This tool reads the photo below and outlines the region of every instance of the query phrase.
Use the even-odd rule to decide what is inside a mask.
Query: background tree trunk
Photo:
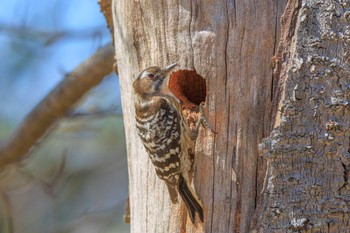
[[[274,129],[269,138],[264,141],[264,149],[266,157],[269,161],[267,191],[264,200],[264,207],[261,213],[261,232],[350,232],[350,219],[349,212],[350,190],[349,178],[350,172],[350,146],[349,141],[350,133],[349,129],[350,123],[350,62],[349,58],[350,48],[350,1],[314,0],[290,1],[289,8],[295,21],[290,26],[282,29],[282,34],[288,35],[281,42],[280,57],[282,64],[280,72],[280,97]]]
[[[278,44],[279,20],[287,1],[276,0],[270,1],[231,0],[225,1],[175,1],[117,0],[112,3],[114,27],[114,37],[121,85],[123,109],[128,151],[131,212],[131,232],[213,232],[217,233],[248,232],[262,187],[265,170],[263,159],[258,157],[258,145],[270,132],[272,91],[274,83],[272,73],[271,58],[274,54]],[[164,183],[155,176],[154,169],[136,133],[134,115],[132,83],[142,69],[152,65],[164,66],[177,61],[180,69],[195,70],[207,81],[206,113],[211,123],[219,134],[215,135],[205,129],[201,129],[196,149],[194,184],[204,206],[205,219],[203,224],[197,223],[194,228],[190,221],[184,222],[181,213],[181,205],[171,205]]]

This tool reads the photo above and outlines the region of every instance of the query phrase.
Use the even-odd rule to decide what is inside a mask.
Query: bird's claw
[[[202,102],[199,106],[199,119],[196,124],[196,128],[195,131],[198,135],[200,125],[202,124],[204,127],[208,129],[215,134],[217,134],[217,133],[211,126],[209,122],[206,118],[204,114],[203,108],[204,106],[204,102]]]

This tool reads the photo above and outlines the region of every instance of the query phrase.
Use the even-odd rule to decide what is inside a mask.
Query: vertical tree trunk
[[[350,124],[350,62],[349,58],[350,48],[350,1],[320,0],[290,0],[285,23],[290,19],[291,24],[283,28],[280,52],[278,58],[282,64],[279,68],[280,86],[279,90],[280,98],[276,115],[274,130],[264,142],[263,147],[266,157],[269,161],[267,185],[263,211],[261,213],[261,232],[350,232],[349,204],[350,198],[350,186],[349,182],[350,160],[349,128]]]
[[[257,198],[261,189],[265,172],[262,158],[258,158],[258,144],[270,132],[272,80],[271,58],[274,54],[278,38],[279,22],[286,1],[276,0],[267,2],[239,0],[234,1],[173,1],[117,0],[112,3],[113,10],[114,34],[121,86],[126,135],[128,148],[131,212],[131,232],[213,232],[217,233],[240,232],[247,232],[256,208]],[[132,83],[142,69],[152,65],[164,66],[176,61],[181,69],[194,70],[207,80],[206,113],[210,122],[216,128],[217,136],[202,128],[196,147],[194,185],[203,202],[205,219],[203,224],[199,223],[194,226],[188,221],[184,222],[180,213],[181,208],[170,203],[166,189],[162,181],[156,178],[154,169],[136,133],[134,115]]]

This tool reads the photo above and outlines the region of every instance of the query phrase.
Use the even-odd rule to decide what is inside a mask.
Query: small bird
[[[192,168],[195,143],[198,133],[192,131],[184,120],[179,102],[168,88],[169,74],[177,64],[175,63],[162,69],[156,66],[147,68],[141,72],[133,84],[135,95],[136,128],[146,150],[155,168],[156,173],[159,178],[164,181],[168,189],[172,203],[178,203],[178,192],[187,207],[192,224],[195,220],[195,214],[198,213],[200,219],[203,223],[203,206],[195,191],[190,184],[190,172]]]

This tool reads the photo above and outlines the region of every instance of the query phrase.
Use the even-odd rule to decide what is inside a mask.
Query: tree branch
[[[74,119],[84,117],[91,117],[89,118],[97,117],[101,118],[99,117],[117,116],[122,114],[120,113],[118,113],[118,109],[116,108],[112,108],[110,109],[104,110],[92,112],[67,112],[66,117],[70,119]]]
[[[19,161],[25,157],[30,149],[36,141],[40,139],[57,120],[65,115],[70,108],[90,89],[100,83],[101,80],[107,75],[113,71],[114,53],[114,49],[112,45],[107,45],[99,50],[91,57],[81,64],[63,80],[29,113],[21,124],[5,142],[0,145],[0,169],[9,164]]]
[[[82,30],[70,30],[48,31],[32,27],[18,25],[10,26],[0,22],[0,33],[11,36],[20,37],[41,41],[46,45],[50,45],[59,41],[63,39],[80,39],[82,40],[88,38],[99,36],[103,35],[103,30],[101,27],[81,29]]]

